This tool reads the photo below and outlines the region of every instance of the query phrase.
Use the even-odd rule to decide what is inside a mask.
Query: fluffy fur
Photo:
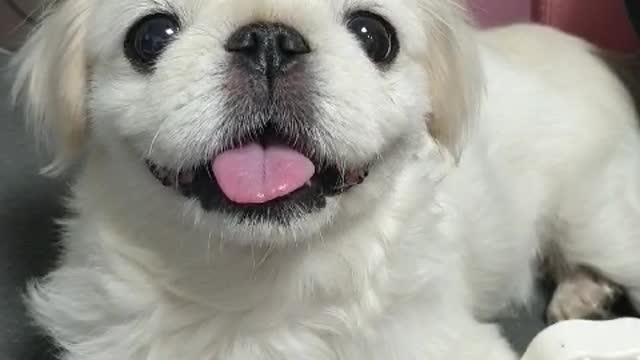
[[[146,0],[136,1],[62,0],[55,3],[15,59],[17,69],[16,96],[25,100],[33,128],[53,145],[57,159],[49,170],[59,170],[77,159],[83,160],[69,206],[75,215],[64,223],[64,254],[58,269],[29,289],[28,300],[35,319],[63,349],[62,360],[277,359],[347,360],[470,359],[511,360],[516,358],[490,319],[513,303],[527,303],[538,257],[551,241],[569,262],[590,266],[625,287],[635,304],[640,307],[640,219],[640,147],[635,110],[626,89],[593,54],[591,45],[552,30],[534,26],[521,26],[481,33],[466,24],[462,4],[451,0],[307,0]],[[203,211],[198,204],[164,188],[145,170],[143,156],[167,166],[182,167],[213,153],[226,141],[216,130],[223,118],[219,88],[225,74],[224,40],[240,25],[257,20],[282,22],[299,30],[311,45],[320,138],[316,150],[346,166],[376,159],[370,175],[362,185],[329,201],[325,209],[287,224],[239,224],[223,214]],[[151,77],[138,75],[121,52],[124,33],[140,15],[161,10],[174,12],[184,21],[184,30],[168,48]],[[396,28],[401,45],[397,60],[384,72],[372,65],[344,26],[343,15],[353,9],[370,9],[387,18]]]

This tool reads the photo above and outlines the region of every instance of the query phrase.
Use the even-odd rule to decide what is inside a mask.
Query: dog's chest
[[[46,326],[62,335],[57,340],[65,344],[70,344],[68,357],[63,360],[76,360],[78,351],[83,351],[82,360],[120,359],[135,360],[243,360],[247,359],[264,360],[312,359],[317,360],[366,360],[389,359],[388,349],[411,351],[405,346],[398,348],[393,341],[401,337],[389,333],[390,329],[406,329],[404,325],[397,323],[389,324],[392,318],[379,308],[375,309],[361,302],[318,307],[270,309],[270,312],[236,313],[218,313],[191,305],[155,299],[146,303],[113,305],[112,300],[103,299],[88,306],[76,309],[77,302],[66,302],[69,316],[66,320],[56,319],[56,324]],[[38,310],[51,311],[52,307],[47,306]]]
[[[249,327],[239,317],[229,316],[218,316],[206,321],[195,321],[188,325],[183,325],[194,319],[195,313],[181,315],[174,313],[161,319],[158,315],[151,316],[145,321],[133,320],[126,326],[115,327],[92,339],[86,339],[93,344],[103,344],[104,348],[95,352],[101,354],[99,359],[162,360],[178,359],[193,360],[239,360],[244,359],[267,360],[307,359],[320,360],[372,360],[385,358],[383,349],[394,348],[392,344],[386,343],[387,339],[380,338],[377,333],[378,324],[365,323],[355,319],[354,315],[340,309],[333,309],[334,313],[314,318],[311,322],[282,320],[282,324],[274,326],[259,324]]]

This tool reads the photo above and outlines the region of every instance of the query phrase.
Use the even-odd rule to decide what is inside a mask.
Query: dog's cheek
[[[396,90],[386,75],[369,61],[352,38],[335,40],[336,45],[324,51],[320,49],[311,63],[314,82],[318,90],[314,100],[318,126],[330,137],[328,147],[333,148],[336,156],[345,157],[346,161],[360,162],[368,161],[380,153],[388,142],[400,129],[393,124],[398,124],[404,115],[398,105],[393,103],[394,97],[391,93]]]
[[[134,72],[126,63],[117,65],[105,64],[97,67],[92,80],[93,86],[90,103],[98,136],[116,137],[134,147],[140,154],[151,157],[159,163],[168,164],[194,163],[205,157],[217,141],[216,132],[224,113],[224,99],[220,89],[224,81],[224,73],[219,70],[223,64],[223,58],[219,52],[208,51],[195,53],[191,50],[199,45],[204,39],[196,37],[183,39],[165,55],[153,73],[142,75]],[[187,75],[175,70],[182,68],[192,69]],[[185,57],[184,53],[194,53],[194,56]]]
[[[429,89],[429,75],[422,63],[415,62],[407,56],[401,56],[392,74],[389,74],[387,84],[387,92],[391,99],[391,103],[394,104],[397,115],[393,117],[391,122],[385,122],[388,132],[398,137],[404,137],[408,134],[413,134],[417,132],[425,134],[429,133],[424,120],[433,112],[432,101]]]

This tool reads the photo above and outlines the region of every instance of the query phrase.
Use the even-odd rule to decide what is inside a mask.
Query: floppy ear
[[[44,14],[41,21],[12,60],[12,65],[17,70],[13,90],[14,102],[21,101],[25,106],[29,125],[35,132],[38,138],[53,150],[54,160],[44,171],[48,173],[57,173],[65,169],[76,157],[83,145],[86,128],[85,100],[87,84],[87,63],[85,55],[85,29],[88,12],[88,0],[63,0],[54,2]]]
[[[463,0],[419,0],[421,10],[425,16],[427,28],[426,33],[429,37],[429,53],[426,60],[426,65],[430,79],[430,93],[432,104],[432,112],[427,120],[427,124],[430,132],[435,139],[452,153],[457,160],[460,156],[469,133],[473,127],[484,88],[484,78],[477,52],[477,45],[474,38],[474,31],[468,20]]]

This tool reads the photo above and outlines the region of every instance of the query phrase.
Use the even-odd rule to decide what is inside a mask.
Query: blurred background
[[[37,18],[39,10],[44,2],[43,0],[0,0],[0,47],[9,50],[15,49],[21,42],[30,29],[32,19]]]

